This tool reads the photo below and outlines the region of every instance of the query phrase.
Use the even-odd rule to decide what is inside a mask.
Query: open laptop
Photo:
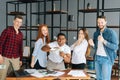
[[[21,77],[30,76],[30,74],[28,72],[21,69],[19,70],[14,70],[12,63],[9,61],[11,67],[13,72],[14,73],[16,77]]]

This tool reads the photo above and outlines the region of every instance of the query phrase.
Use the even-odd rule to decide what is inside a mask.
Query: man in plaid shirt
[[[0,37],[0,64],[5,66],[5,67],[4,69],[0,69],[0,73],[1,77],[0,80],[5,80],[8,70],[9,66],[9,61],[13,63],[12,64],[14,68],[14,70],[18,70],[20,67],[21,64],[22,66],[22,62],[23,46],[23,35],[21,31],[19,29],[22,24],[23,20],[22,16],[19,15],[15,16],[15,17],[13,21],[13,26],[11,26],[5,29],[2,33]]]

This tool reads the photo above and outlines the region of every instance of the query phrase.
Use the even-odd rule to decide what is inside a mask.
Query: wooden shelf
[[[22,16],[27,15],[23,12],[19,12],[16,11],[8,13],[8,15],[24,15]]]
[[[67,14],[67,11],[60,10],[62,11],[57,10],[55,11],[46,11],[46,14]]]
[[[108,9],[99,9],[99,12],[120,12],[120,8],[110,8]],[[92,13],[97,12],[97,9],[81,9],[77,11],[80,11],[78,12],[88,13]]]
[[[38,30],[38,26],[33,26],[29,27],[23,26],[19,29],[24,30]]]
[[[97,9],[82,9],[77,11],[81,12],[85,13],[84,12],[88,13],[97,12]]]
[[[19,1],[15,0],[17,1],[9,1],[6,3],[15,4],[22,4],[31,3],[44,2],[44,0],[43,1],[35,0],[34,1],[30,0],[23,0]]]
[[[67,11],[61,10],[58,10],[54,11],[46,11],[46,14],[67,14]]]
[[[106,9],[101,9],[98,11],[103,12],[120,12],[120,8],[110,8]]]
[[[120,28],[120,26],[108,26],[106,27],[113,28]]]
[[[40,15],[44,15],[46,13],[44,12],[33,12],[30,14]]]
[[[55,10],[57,11],[52,11],[40,12],[32,12],[32,14],[38,15],[51,14],[67,14],[67,11],[62,11],[64,10],[59,11],[61,10]]]

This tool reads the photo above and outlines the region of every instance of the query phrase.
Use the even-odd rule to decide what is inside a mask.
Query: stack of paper
[[[45,76],[44,75],[36,71],[37,72],[35,72],[32,74],[30,75],[32,76],[40,78]]]
[[[96,78],[96,74],[95,70],[86,70],[86,71],[91,78]]]
[[[82,71],[84,70],[72,70],[67,74],[70,75],[77,77],[86,77],[86,74]]]
[[[24,69],[24,71],[26,71],[31,74],[32,73],[36,72],[38,70],[34,69]]]
[[[0,69],[6,69],[6,65],[2,64],[0,64]]]
[[[58,71],[54,71],[44,70],[45,69],[41,70],[31,69],[26,69],[24,70],[31,74],[31,76],[37,77],[40,78],[46,76],[59,76],[64,74],[65,72]]]
[[[45,76],[60,76],[64,74],[64,72],[56,71],[55,72],[55,73],[48,74]]]

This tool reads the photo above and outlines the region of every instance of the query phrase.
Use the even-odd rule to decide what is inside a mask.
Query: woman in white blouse
[[[41,50],[41,48],[45,45],[50,42],[49,33],[48,32],[48,28],[46,24],[41,24],[39,27],[38,33],[37,40],[35,43],[34,51],[33,52],[32,56],[31,67],[37,69],[45,69],[47,65],[47,53]]]
[[[81,28],[79,31],[78,35],[78,39],[73,45],[72,43],[71,50],[73,51],[72,54],[72,60],[71,61],[72,65],[72,69],[84,69],[86,66],[86,56],[89,55],[90,51],[90,47],[88,43],[89,38],[88,35],[88,30],[87,32],[86,28]]]

